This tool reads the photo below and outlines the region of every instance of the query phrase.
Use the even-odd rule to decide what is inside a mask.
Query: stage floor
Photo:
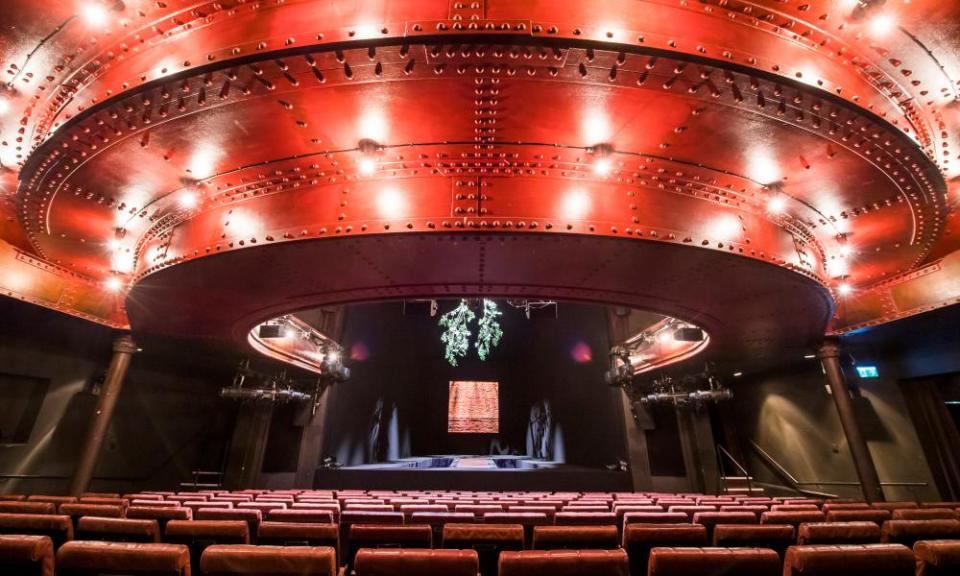
[[[315,472],[314,489],[363,489],[400,490],[432,489],[561,491],[574,490],[601,491],[631,491],[631,478],[628,472],[584,467],[517,456],[439,455],[404,459],[388,462],[335,469],[321,468]]]

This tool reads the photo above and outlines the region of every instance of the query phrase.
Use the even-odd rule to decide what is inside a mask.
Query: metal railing
[[[724,457],[732,463],[747,481],[748,494],[752,496],[753,490],[752,483],[753,479],[745,467],[738,462],[722,445],[717,444],[716,449],[718,464],[718,487],[717,491],[719,496],[721,489],[726,488],[726,475],[724,472]],[[723,486],[719,486],[722,481]]]
[[[838,495],[806,489],[805,486],[840,486],[861,487],[862,483],[858,481],[801,481],[797,479],[788,471],[772,456],[751,439],[750,445],[753,450],[775,473],[788,483],[785,487],[802,494],[827,498],[838,498]],[[880,482],[881,487],[926,487],[930,484],[925,482]]]

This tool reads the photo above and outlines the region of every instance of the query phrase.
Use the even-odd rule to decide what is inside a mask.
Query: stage
[[[632,489],[630,474],[625,471],[583,467],[519,456],[438,455],[403,459],[382,463],[340,468],[320,468],[315,472],[314,489],[361,489],[399,490],[434,489],[562,491],[574,490],[585,491],[628,491]]]

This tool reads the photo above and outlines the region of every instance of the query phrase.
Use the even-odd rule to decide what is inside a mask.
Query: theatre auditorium
[[[960,0],[0,0],[0,576],[960,576]]]

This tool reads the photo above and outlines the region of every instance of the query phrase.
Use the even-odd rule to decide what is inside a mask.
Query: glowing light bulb
[[[10,109],[10,103],[8,99],[0,96],[0,116],[5,115]]]
[[[580,190],[576,190],[567,194],[563,200],[562,211],[564,217],[572,219],[579,219],[586,215],[590,207],[590,198],[586,193]]]
[[[594,162],[593,169],[594,173],[599,176],[604,177],[608,176],[611,172],[613,167],[612,161],[608,158],[599,158]]]
[[[853,289],[849,284],[845,283],[841,283],[837,289],[840,295],[844,296],[848,295],[852,293]]]
[[[327,360],[332,363],[336,363],[340,361],[341,356],[339,352],[337,351],[332,351],[327,354]]]
[[[846,258],[852,255],[853,251],[852,247],[846,244],[842,244],[839,249],[839,254],[841,258]]]
[[[115,276],[108,279],[104,284],[106,289],[111,292],[116,292],[120,290],[123,286],[123,281],[118,277]]]
[[[871,34],[875,36],[885,36],[895,29],[897,25],[896,19],[891,14],[879,14],[870,20],[868,27]]]
[[[778,195],[771,198],[768,203],[768,211],[774,214],[779,214],[783,213],[786,208],[786,201],[783,197]]]
[[[657,337],[658,341],[662,344],[668,343],[673,340],[673,335],[668,331],[662,331]]]
[[[199,201],[197,194],[193,192],[185,192],[179,195],[178,202],[181,207],[185,209],[191,209],[196,207]]]
[[[374,174],[377,168],[377,163],[375,159],[370,157],[364,157],[359,161],[358,168],[361,174],[368,176]]]
[[[83,4],[80,8],[80,13],[84,20],[90,25],[99,27],[105,25],[108,20],[108,14],[107,9],[102,5],[93,1]]]
[[[114,251],[120,248],[121,244],[119,240],[115,238],[111,239],[107,242],[107,247],[112,251]]]
[[[381,215],[386,218],[394,218],[403,216],[406,212],[407,202],[404,196],[398,191],[391,188],[381,191],[377,198],[377,203],[378,209]]]

